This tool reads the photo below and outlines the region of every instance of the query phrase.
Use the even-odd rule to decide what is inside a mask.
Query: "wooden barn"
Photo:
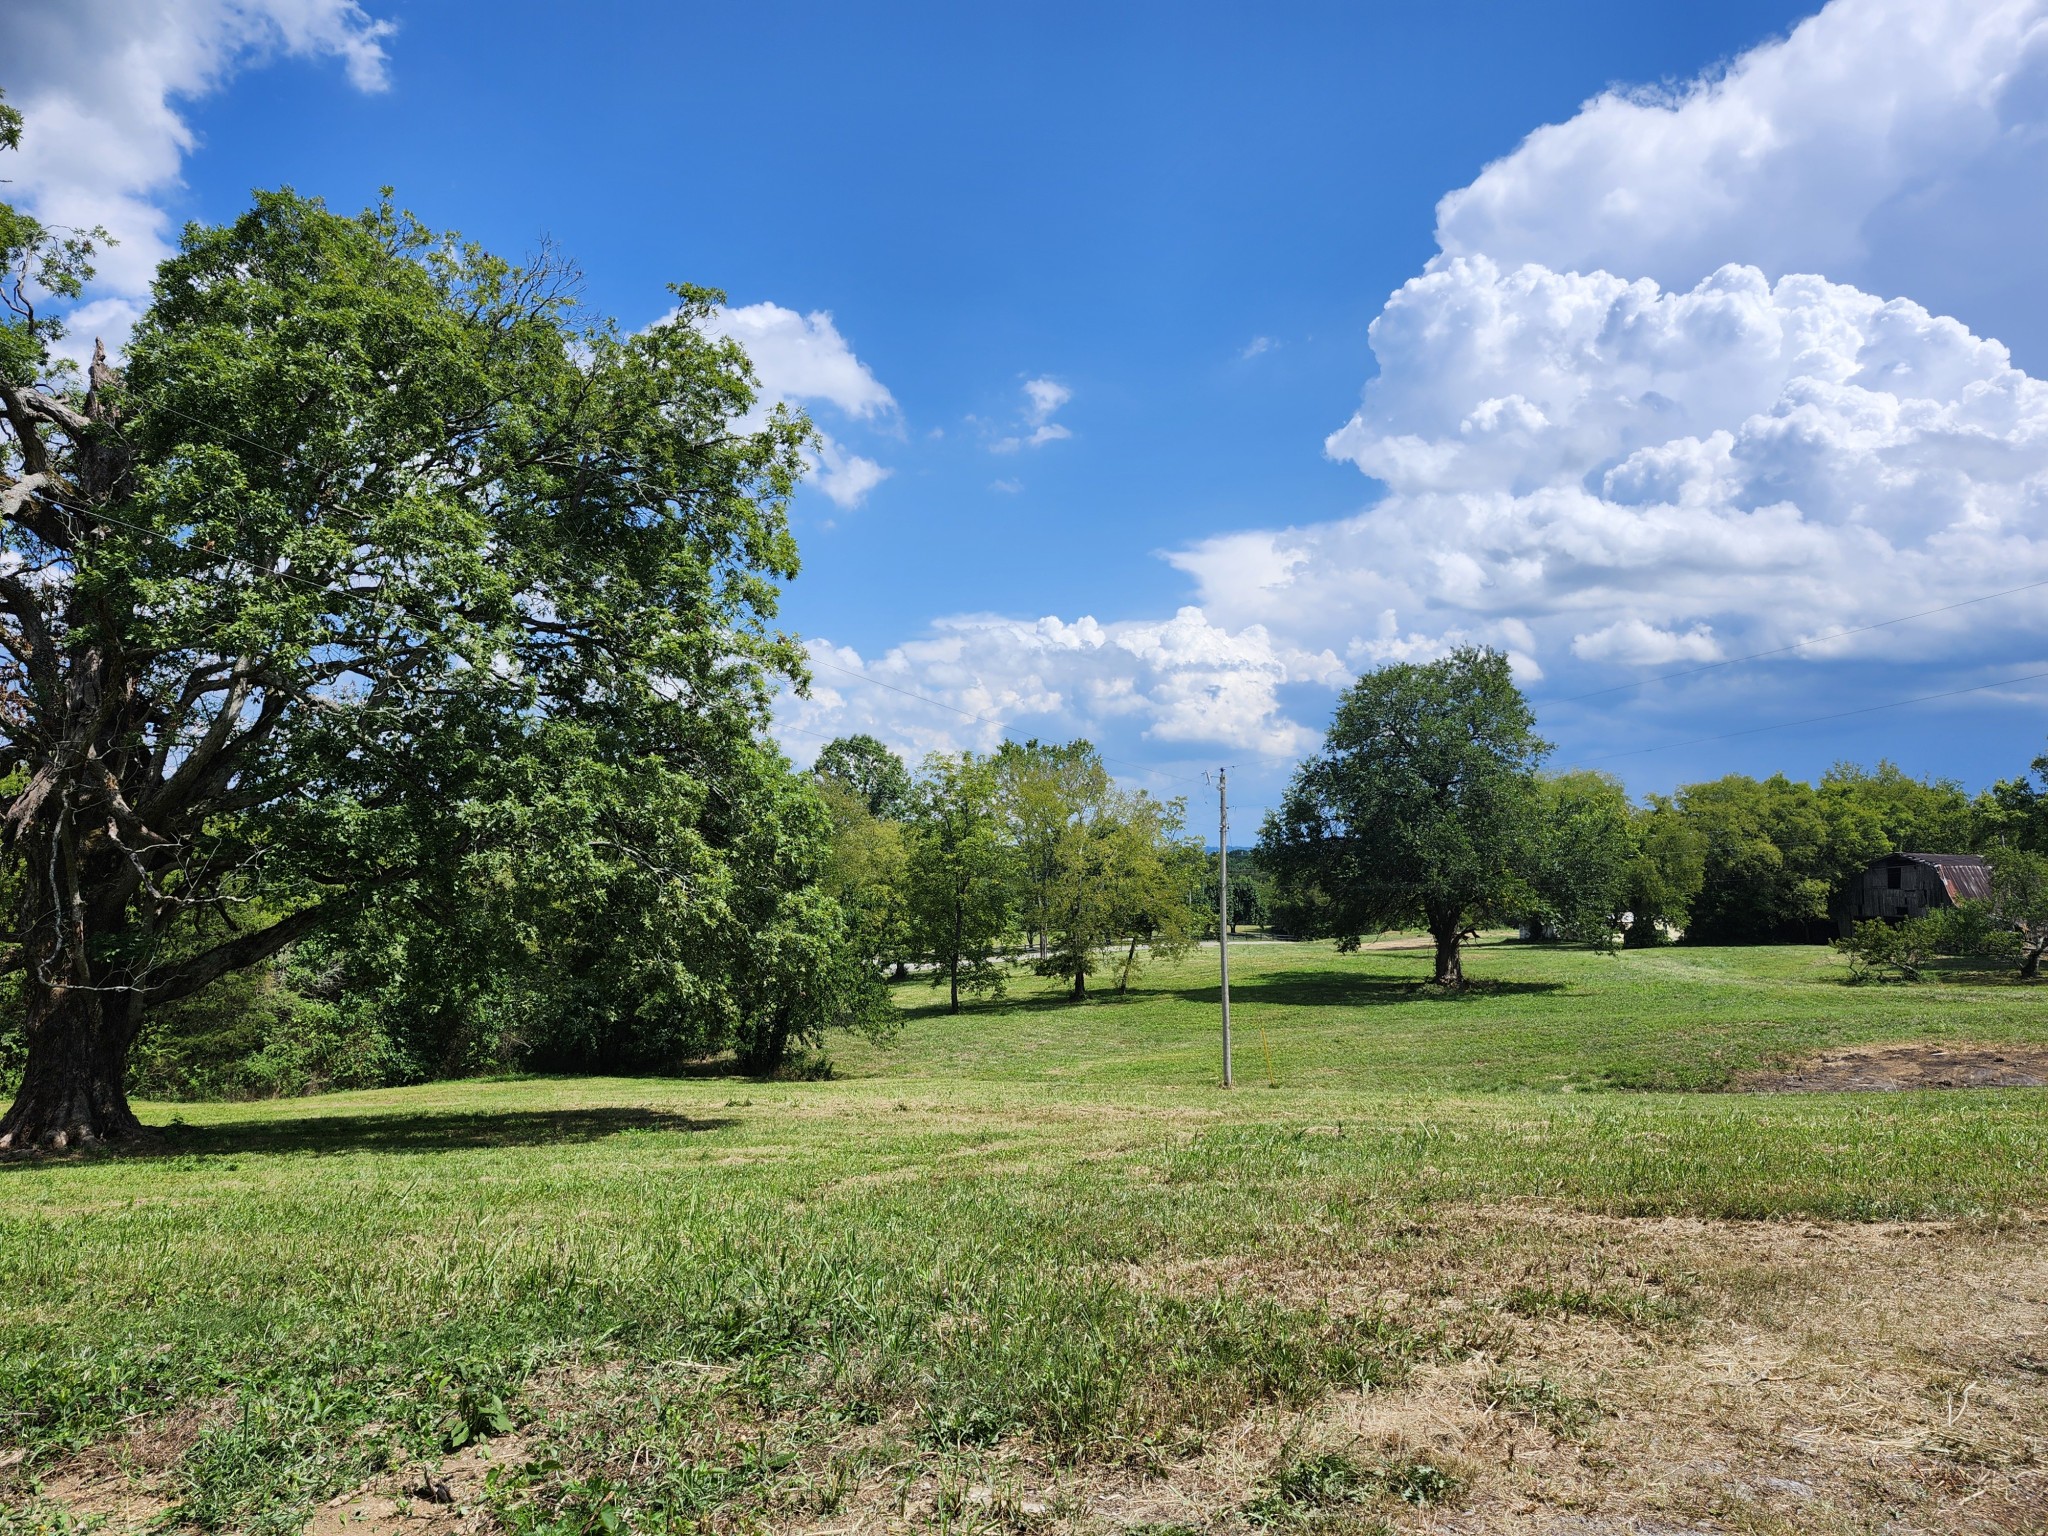
[[[1877,919],[1898,921],[1969,900],[1988,900],[1991,894],[1989,866],[1981,856],[1964,854],[1896,853],[1879,859],[1850,881],[1835,910],[1839,932],[1846,938],[1856,922]]]

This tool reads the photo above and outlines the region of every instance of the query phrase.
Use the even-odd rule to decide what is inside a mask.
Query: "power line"
[[[1559,698],[1548,701],[1557,704],[1579,701],[1662,682],[1680,679],[1752,661],[1781,655],[1930,616],[1938,615],[2004,597],[2048,587],[2048,578],[1995,592],[1855,627],[1773,648]]]
[[[1763,725],[1675,742],[1601,755],[1579,761],[1592,763],[1732,739],[1749,735],[1842,719],[1966,695],[2048,678],[2048,670],[2003,680],[1821,715]]]

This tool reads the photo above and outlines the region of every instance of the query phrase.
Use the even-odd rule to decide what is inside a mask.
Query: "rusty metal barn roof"
[[[1933,867],[1941,877],[1951,899],[1958,902],[1965,900],[1989,900],[1991,896],[1990,871],[1986,860],[1980,855],[1931,853],[1900,853],[1896,857]]]

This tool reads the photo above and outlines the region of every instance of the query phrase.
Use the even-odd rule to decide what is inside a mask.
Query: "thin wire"
[[[1557,704],[1579,701],[1662,682],[1680,679],[1752,661],[1781,655],[1822,644],[2021,593],[2048,587],[2048,579],[2042,579],[2011,588],[1900,616],[1846,629],[1786,645],[1658,675],[1547,701]]]
[[[1779,722],[1654,746],[1607,754],[1579,760],[1588,763],[1599,762],[1725,740],[1761,733],[1842,719],[2011,686],[2048,677],[2048,670],[1999,681],[1821,715]]]
[[[208,420],[183,411],[179,408],[160,401],[151,401],[149,409],[166,411],[224,436],[257,448],[277,459],[281,463],[287,463],[290,456],[287,451],[262,442]]]

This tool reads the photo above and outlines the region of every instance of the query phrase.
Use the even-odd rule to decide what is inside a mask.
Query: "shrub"
[[[1911,981],[1919,979],[1922,970],[1938,951],[1940,935],[1937,922],[1929,917],[1909,918],[1895,924],[1877,918],[1856,923],[1849,937],[1835,940],[1833,945],[1848,957],[1850,983],[1855,984],[1888,979]]]

